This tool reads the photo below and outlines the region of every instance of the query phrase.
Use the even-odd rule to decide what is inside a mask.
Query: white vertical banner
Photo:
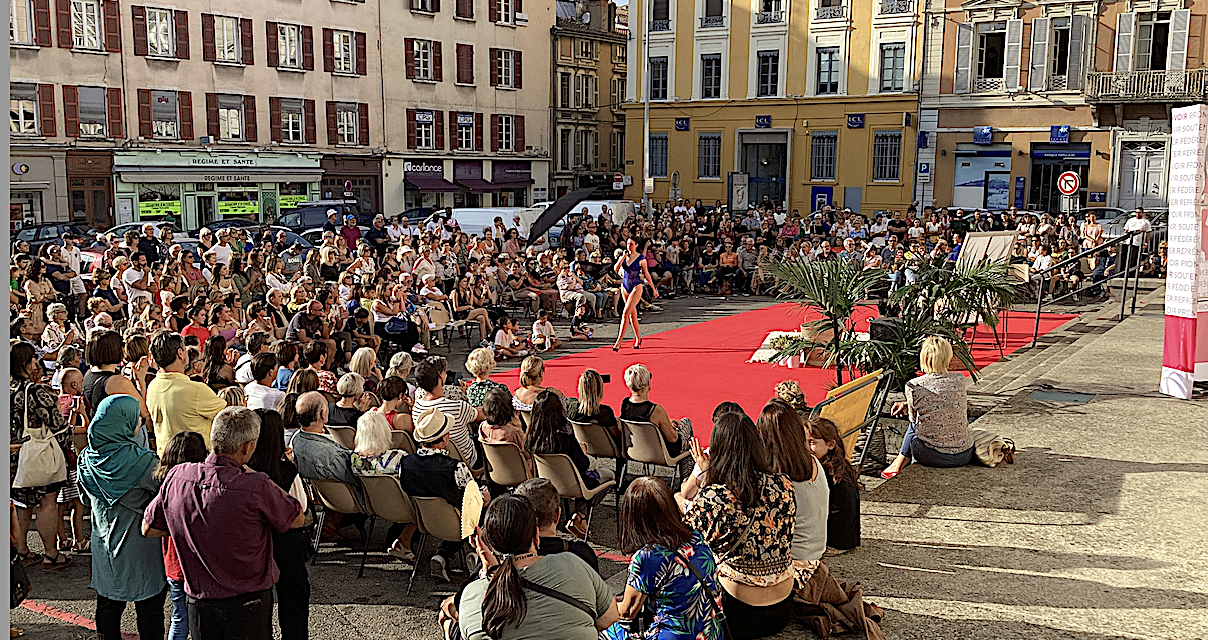
[[[1208,104],[1173,109],[1168,183],[1169,225],[1167,244],[1168,259],[1165,304],[1166,316],[1161,391],[1178,398],[1190,399],[1194,382],[1208,379]]]

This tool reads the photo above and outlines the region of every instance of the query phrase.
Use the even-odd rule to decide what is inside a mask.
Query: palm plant
[[[886,272],[881,269],[864,269],[859,265],[849,261],[833,260],[807,262],[803,260],[778,258],[764,262],[763,268],[775,281],[774,289],[781,298],[818,311],[824,318],[803,323],[803,327],[810,327],[817,333],[832,331],[831,339],[824,343],[807,336],[789,337],[778,341],[774,359],[779,360],[820,349],[826,354],[828,366],[836,366],[838,383],[842,385],[842,368],[846,363],[841,356],[841,344],[853,330],[852,316],[858,307],[872,306],[866,301],[871,290],[886,281]]]
[[[960,266],[953,270],[924,266],[913,283],[897,289],[890,297],[892,304],[901,305],[902,317],[918,315],[931,318],[953,328],[974,326],[979,323],[992,327],[997,325],[1000,311],[1011,303],[1016,288],[1011,279],[1009,261],[1005,260],[986,260]]]

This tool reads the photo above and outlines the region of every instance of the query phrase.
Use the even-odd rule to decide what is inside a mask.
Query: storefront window
[[[294,182],[292,183],[281,183],[279,186],[279,196],[278,201],[280,211],[284,212],[296,207],[301,203],[307,201],[307,183]]]
[[[217,188],[218,193],[217,214],[219,219],[241,218],[255,220],[259,212],[259,190],[255,184],[219,184]]]
[[[42,193],[38,191],[10,191],[10,232],[15,233],[19,228],[37,223],[42,217]]]
[[[170,219],[179,222],[181,214],[181,194],[180,183],[138,183],[138,215],[140,220],[155,219],[153,220]]]

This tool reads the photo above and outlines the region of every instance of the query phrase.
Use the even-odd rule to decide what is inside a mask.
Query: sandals
[[[576,514],[566,523],[566,530],[580,539],[586,539],[587,533],[586,528],[586,524],[578,514]]]
[[[895,477],[900,472],[896,471],[891,472],[889,471],[881,471],[879,475],[882,479],[889,480]]]
[[[86,553],[90,551],[90,539],[85,539],[77,540],[72,546],[72,550],[77,553],[82,552]]]
[[[42,555],[31,550],[23,553],[18,552],[18,556],[21,560],[24,566],[29,566],[38,562]]]
[[[400,548],[396,541],[387,551],[387,554],[391,556],[399,559],[405,562],[413,562],[417,559],[413,550]]]
[[[72,562],[71,556],[61,553],[56,558],[52,559],[50,556],[43,554],[43,571],[52,571],[69,566]]]

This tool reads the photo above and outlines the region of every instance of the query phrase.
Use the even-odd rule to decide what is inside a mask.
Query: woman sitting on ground
[[[829,507],[829,488],[823,467],[810,453],[806,430],[797,412],[785,400],[773,399],[763,408],[756,422],[758,436],[768,447],[772,472],[787,476],[793,487],[796,510],[791,551],[796,588],[802,590],[818,567],[826,548]]]
[[[586,369],[581,376],[578,383],[578,398],[570,400],[567,418],[573,422],[597,424],[608,430],[619,445],[621,439],[621,430],[611,407],[603,403],[604,387],[603,378],[600,373],[593,369]]]
[[[942,337],[933,336],[925,339],[920,352],[920,366],[925,374],[907,382],[905,386],[906,402],[896,402],[891,410],[894,415],[908,414],[910,422],[898,456],[881,474],[886,479],[894,477],[909,461],[932,467],[958,467],[967,465],[973,460],[974,448],[968,424],[966,387],[968,378],[958,372],[949,372],[948,367],[953,355],[951,344]]]
[[[407,384],[404,379],[396,376],[387,376],[377,388],[382,402],[376,410],[382,413],[393,430],[412,432],[415,427],[411,413],[414,398],[409,394]]]
[[[533,405],[531,423],[528,429],[524,449],[533,454],[563,454],[569,456],[587,488],[591,489],[615,477],[614,472],[608,469],[589,470],[590,462],[582,448],[573,435],[566,420],[560,396],[555,394],[552,390],[544,390],[539,393]],[[576,511],[566,528],[581,538],[585,537],[586,531],[585,522],[580,511],[586,511],[586,501],[576,499]]]
[[[520,368],[519,385],[513,396],[513,406],[520,411],[533,411],[537,396],[544,391],[550,391],[560,399],[564,397],[563,393],[555,388],[542,386],[545,372],[544,362],[539,356],[531,355],[523,360]]]
[[[638,619],[645,609],[654,609],[653,623],[644,635],[627,631],[619,624],[609,628],[601,637],[611,640],[648,638],[714,640],[722,637],[722,628],[717,616],[718,606],[710,596],[717,591],[717,567],[714,555],[701,534],[687,525],[676,507],[671,491],[661,479],[647,476],[634,481],[622,497],[618,526],[618,542],[623,553],[632,555],[624,595],[618,607],[620,616],[629,620]],[[684,561],[690,562],[694,571],[685,570]],[[701,578],[708,586],[709,592],[700,587]]]
[[[619,617],[611,589],[594,570],[573,553],[557,553],[546,556],[536,555],[539,544],[536,515],[528,500],[519,495],[505,495],[490,501],[487,506],[480,533],[471,539],[488,577],[475,579],[464,590],[459,607],[460,615],[458,622],[461,637],[470,640],[513,638],[558,638],[564,640],[596,640],[601,630],[608,629]]]
[[[670,455],[675,456],[688,449],[688,440],[693,436],[691,421],[686,417],[674,422],[669,418],[669,414],[662,405],[652,402],[648,399],[652,376],[644,364],[633,364],[624,373],[625,384],[631,390],[631,397],[622,400],[620,420],[652,423],[657,427],[665,442]],[[691,471],[692,462],[690,457],[682,460],[680,470],[683,478]]]
[[[828,555],[837,555],[860,545],[860,492],[856,470],[850,462],[837,426],[830,419],[816,418],[807,423],[809,449],[820,462],[825,470],[830,491],[830,508],[827,521],[826,543]]]
[[[693,446],[693,457],[704,472],[704,485],[686,514],[688,524],[703,535],[710,548],[719,553],[718,570],[724,608],[734,640],[744,640],[774,635],[784,628],[792,614],[792,595],[794,584],[792,548],[796,507],[793,484],[787,476],[773,473],[766,446],[748,417],[737,413],[726,413],[720,417],[713,431],[709,455],[705,455],[698,447]]]
[[[466,370],[476,378],[466,390],[466,396],[469,403],[476,407],[483,406],[486,395],[492,390],[499,389],[506,393],[510,393],[507,386],[501,383],[489,379],[496,365],[493,349],[481,347],[471,351],[466,361]]]

